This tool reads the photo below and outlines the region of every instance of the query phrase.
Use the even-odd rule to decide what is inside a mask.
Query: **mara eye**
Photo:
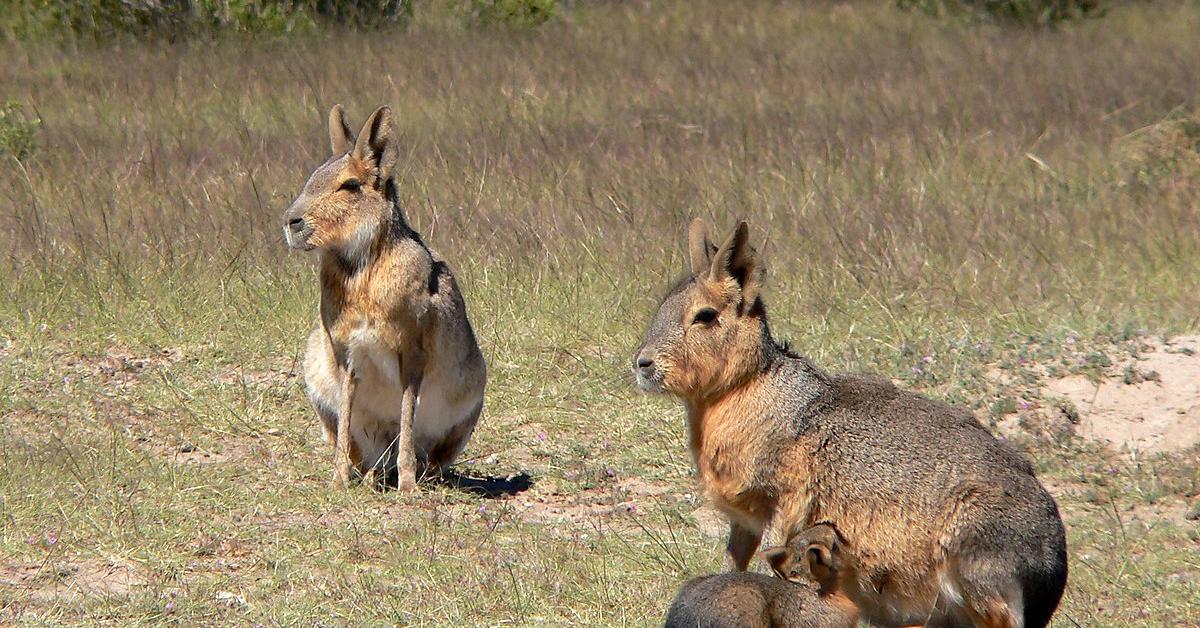
[[[353,192],[357,192],[361,187],[361,183],[357,178],[352,178],[346,180],[340,185],[339,190],[345,190]]]
[[[693,324],[709,324],[715,321],[718,316],[718,312],[712,308],[704,308],[697,312],[694,317]]]

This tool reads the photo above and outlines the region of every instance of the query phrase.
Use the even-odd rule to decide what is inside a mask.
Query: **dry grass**
[[[683,230],[691,216],[709,217],[724,229],[743,216],[766,243],[776,330],[830,368],[868,368],[900,376],[935,395],[1004,410],[978,373],[1037,345],[1043,353],[1071,332],[1097,352],[1136,335],[1197,329],[1200,181],[1187,129],[1200,104],[1200,8],[1188,1],[1130,5],[1105,18],[1050,33],[940,24],[875,3],[712,2],[581,3],[537,32],[464,31],[429,23],[402,34],[333,33],[305,41],[144,46],[83,50],[8,45],[0,71],[0,90],[42,117],[34,156],[0,164],[0,226],[6,254],[0,273],[11,297],[0,308],[0,545],[0,621],[128,623],[655,623],[682,577],[716,568],[723,543],[693,490],[677,406],[636,395],[624,378],[625,364],[660,290],[683,268]],[[393,105],[405,139],[401,191],[410,219],[457,268],[492,371],[487,410],[464,469],[493,473],[531,471],[535,488],[511,500],[487,500],[437,488],[417,498],[328,491],[329,462],[294,369],[316,300],[311,260],[283,250],[280,213],[325,151],[323,116],[336,101],[361,118],[380,102]],[[1072,441],[1032,438],[1026,444],[1064,503],[1073,546],[1072,581],[1059,625],[1200,623],[1196,526],[1180,515],[1200,484],[1195,453],[1155,460],[1120,456]],[[913,368],[924,355],[938,355],[936,367]]]

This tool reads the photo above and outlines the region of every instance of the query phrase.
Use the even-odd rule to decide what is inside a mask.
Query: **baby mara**
[[[845,560],[838,543],[836,532],[832,526],[818,525],[793,536],[784,547],[771,548],[759,553],[772,567],[776,578],[754,573],[735,572],[697,577],[684,584],[669,611],[665,624],[666,628],[769,628],[778,627],[801,628],[853,628],[858,622],[858,610],[844,594],[842,581],[853,581],[853,568]]]

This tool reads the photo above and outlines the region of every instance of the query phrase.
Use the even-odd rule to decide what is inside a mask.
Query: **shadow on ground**
[[[438,478],[432,479],[431,482],[478,495],[490,499],[500,498],[518,494],[531,488],[535,481],[528,473],[522,472],[504,477],[484,475],[478,476],[461,474],[453,470],[447,470]]]

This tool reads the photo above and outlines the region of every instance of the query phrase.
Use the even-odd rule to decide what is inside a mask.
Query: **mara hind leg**
[[[991,599],[973,604],[963,609],[966,616],[970,618],[973,625],[979,628],[1023,628],[1024,623],[1021,617],[1013,612],[1010,604],[1002,599]]]
[[[422,477],[440,477],[458,457],[469,442],[482,410],[483,404],[482,399],[472,412],[446,433],[442,438],[426,451],[422,457],[423,466]]]
[[[336,410],[330,410],[314,400],[313,406],[319,418],[323,436],[330,447],[336,446],[337,414]]]
[[[943,587],[955,615],[967,620],[977,628],[1026,628],[1023,596],[1017,570],[1010,560],[997,556],[973,556],[957,561],[954,580],[948,579]]]
[[[993,541],[999,536],[994,528],[967,536],[968,542],[961,545],[943,588],[960,614],[977,626],[1016,628],[1046,628],[1061,600],[1067,581],[1067,558],[1065,536],[1058,519],[1039,521],[1027,516],[1042,527],[1024,535],[1009,534],[1007,543],[1000,544]],[[1006,531],[1022,530],[1018,521],[1005,526]]]

